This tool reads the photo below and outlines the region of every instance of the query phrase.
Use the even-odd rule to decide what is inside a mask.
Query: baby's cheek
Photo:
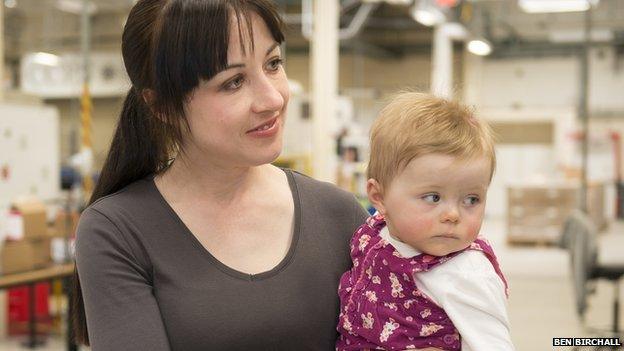
[[[401,218],[400,224],[395,222],[395,224],[400,234],[400,239],[405,242],[412,244],[416,243],[422,240],[432,233],[431,232],[433,225],[433,220],[422,216],[417,217],[413,215]]]
[[[480,220],[471,220],[467,222],[466,223],[466,232],[469,237],[471,241],[477,238],[478,235],[481,227],[482,221]]]
[[[412,224],[414,229],[415,230],[420,233],[430,233],[434,223],[433,219],[426,217],[422,216],[424,217],[419,217],[415,218]]]

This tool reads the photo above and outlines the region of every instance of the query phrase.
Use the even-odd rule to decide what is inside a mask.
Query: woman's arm
[[[87,324],[91,347],[94,351],[113,350],[135,350],[168,351],[170,347],[157,302],[154,296],[150,268],[139,260],[115,224],[99,211],[90,208],[85,211],[81,217],[77,232],[76,251],[76,260],[86,312]]]

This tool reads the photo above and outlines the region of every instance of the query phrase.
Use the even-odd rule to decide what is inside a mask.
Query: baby
[[[462,105],[426,94],[407,92],[398,95],[382,110],[371,131],[371,154],[368,169],[367,196],[377,210],[354,234],[351,243],[352,269],[341,276],[339,291],[341,306],[338,328],[340,334],[336,350],[388,349],[401,350],[433,348],[442,350],[505,351],[514,349],[511,341],[506,306],[507,285],[492,248],[485,239],[478,236],[483,219],[487,192],[495,167],[494,144],[490,129],[484,121],[476,119],[470,109]]]

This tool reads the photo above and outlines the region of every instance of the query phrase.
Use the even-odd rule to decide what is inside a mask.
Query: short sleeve
[[[424,274],[417,274],[417,284],[423,285],[421,289],[444,310],[460,333],[462,340],[462,350],[467,351],[493,350],[508,351],[514,350],[510,334],[510,327],[507,312],[505,289],[504,284],[485,255],[478,251],[469,250],[463,253],[434,269]]]
[[[76,252],[76,261],[85,308],[90,343],[93,350],[139,350],[166,351],[170,349],[163,321],[154,295],[150,276],[150,268],[138,262],[143,261],[136,258],[141,253],[133,252],[122,234],[112,221],[96,209],[90,208],[82,214],[77,231]]]

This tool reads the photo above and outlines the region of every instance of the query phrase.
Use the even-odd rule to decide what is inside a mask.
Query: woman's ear
[[[161,115],[156,113],[153,107],[156,100],[156,94],[154,90],[146,88],[142,90],[141,96],[144,102],[154,117],[155,117],[164,123],[169,123],[166,118],[165,118]]]
[[[377,210],[380,214],[385,215],[386,212],[383,199],[383,190],[381,186],[375,179],[372,178],[367,181],[367,192],[369,200]]]
[[[143,89],[141,95],[146,105],[151,109],[155,100],[155,93],[153,90],[149,89]]]

